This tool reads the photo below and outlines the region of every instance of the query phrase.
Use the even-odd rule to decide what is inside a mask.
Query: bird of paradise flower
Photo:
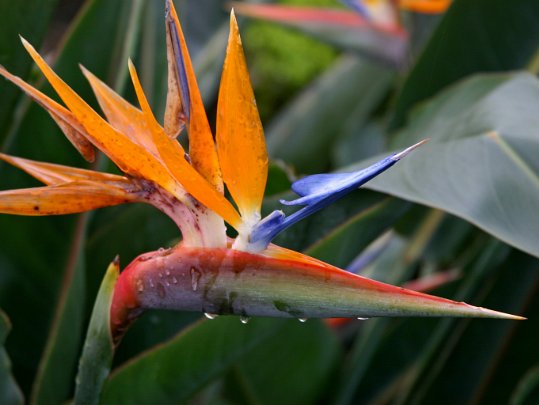
[[[269,21],[276,22],[302,31],[345,49],[354,50],[364,54],[386,64],[399,68],[406,67],[409,44],[409,34],[401,17],[401,11],[406,11],[424,14],[442,14],[450,5],[452,0],[340,0],[351,10],[345,10],[336,8],[282,5],[276,4],[254,4],[242,2],[231,2],[238,14]]]
[[[250,82],[236,19],[231,12],[229,39],[219,92],[215,141],[208,122],[181,27],[172,2],[167,1],[166,24],[169,86],[163,127],[155,118],[143,91],[133,64],[129,60],[129,69],[140,107],[132,106],[88,71],[82,68],[107,119],[101,117],[58,77],[31,45],[22,38],[22,43],[67,107],[61,105],[1,67],[0,74],[18,86],[46,110],[81,154],[89,161],[95,159],[95,147],[106,155],[124,172],[124,176],[34,161],[1,154],[1,159],[25,171],[47,186],[0,192],[0,213],[25,215],[51,215],[83,212],[101,207],[133,202],[149,203],[165,213],[177,224],[183,238],[175,247],[142,254],[126,267],[116,283],[110,308],[110,333],[117,343],[129,324],[145,309],[156,308],[197,311],[209,314],[236,314],[244,320],[251,316],[310,318],[315,317],[435,316],[482,317],[517,319],[523,318],[381,283],[345,271],[300,253],[270,243],[276,235],[303,218],[324,207],[391,167],[423,142],[387,157],[359,172],[311,175],[295,182],[292,188],[300,197],[292,201],[281,201],[286,205],[303,206],[289,216],[278,210],[261,219],[261,208],[266,181],[268,160],[262,128]],[[189,148],[188,154],[176,139],[185,127],[188,134]],[[225,221],[238,232],[236,239],[227,238]],[[236,206],[224,197],[225,185]]]

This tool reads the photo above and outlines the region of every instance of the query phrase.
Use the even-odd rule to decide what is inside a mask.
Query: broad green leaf
[[[251,354],[254,349],[272,340],[286,324],[284,320],[254,319],[245,325],[241,324],[237,317],[221,317],[211,321],[202,321],[188,328],[169,341],[137,357],[114,371],[103,392],[103,404],[115,404],[121,402],[133,404],[179,403],[186,401],[212,380],[225,372],[240,359]]]
[[[31,404],[39,404],[60,403],[68,399],[73,387],[73,377],[81,340],[83,327],[85,304],[84,296],[85,292],[85,271],[84,256],[81,254],[85,240],[85,224],[87,215],[79,217],[71,249],[71,256],[64,271],[61,290],[60,290],[53,320],[51,324],[46,344],[33,385],[31,400]]]
[[[539,394],[539,366],[535,366],[535,367],[529,370],[522,379],[519,383],[511,399],[511,404],[516,405],[533,404],[533,403]]]
[[[228,390],[241,391],[244,397],[259,404],[311,404],[322,398],[330,387],[331,377],[339,358],[339,343],[335,335],[321,322],[317,320],[308,320],[303,323],[295,321],[287,322],[285,326],[274,339],[264,345],[259,346],[241,360],[232,370]]]
[[[324,237],[308,247],[305,252],[309,255],[330,263],[338,267],[345,268],[357,254],[367,247],[367,245],[388,229],[406,212],[409,207],[407,203],[394,199],[387,199],[377,204],[348,218],[344,223],[334,228]]]
[[[114,348],[110,326],[110,311],[114,290],[119,273],[119,264],[118,258],[110,264],[104,277],[96,299],[87,332],[79,364],[76,382],[75,397],[74,401],[75,405],[79,405],[98,404],[103,385],[109,374],[114,353]]]
[[[365,120],[379,104],[394,76],[391,71],[380,67],[350,55],[346,55],[341,58],[313,84],[295,98],[270,124],[266,130],[268,152],[271,157],[281,159],[294,166],[300,173],[309,173],[326,170],[329,162],[327,151],[331,146],[346,120],[354,113],[354,120]]]
[[[11,71],[15,72],[22,77],[27,77],[32,63],[18,41],[18,35],[22,34],[30,41],[39,47],[43,41],[49,21],[58,0],[29,0],[27,1],[0,1],[0,14],[3,18],[0,27],[0,64]],[[19,93],[16,87],[4,80],[0,80],[0,87],[0,129],[0,144],[4,144],[12,122],[14,109]]]
[[[521,0],[514,2],[503,0],[455,0],[436,29],[421,56],[407,78],[397,100],[392,124],[394,128],[402,125],[411,108],[417,103],[433,96],[444,87],[474,73],[508,71],[524,68],[532,61],[538,51],[539,35],[539,6],[536,0]]]
[[[539,218],[536,214],[536,208],[539,204],[539,168],[536,157],[539,152],[538,132],[539,124],[539,82],[533,76],[525,74],[509,74],[480,76],[463,82],[438,96],[417,111],[407,128],[396,136],[392,147],[397,148],[411,144],[426,137],[432,137],[431,142],[387,172],[368,183],[366,187],[381,191],[409,200],[444,210],[467,220],[502,240],[530,254],[539,255]]]
[[[0,403],[7,405],[22,405],[24,401],[23,395],[18,386],[11,373],[11,362],[4,348],[4,344],[11,327],[10,321],[3,311],[0,310]]]
[[[341,167],[353,164],[358,161],[381,153],[385,151],[385,134],[380,122],[365,122],[365,118],[360,111],[352,111],[349,118],[345,122],[340,135],[333,145],[332,156],[332,162],[335,167]],[[360,103],[359,107],[362,107]]]

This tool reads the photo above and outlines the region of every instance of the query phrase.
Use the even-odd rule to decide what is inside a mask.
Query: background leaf
[[[464,82],[450,89],[422,107],[412,119],[405,130],[397,135],[392,146],[397,149],[428,136],[432,138],[431,142],[398,165],[398,170],[392,170],[369,183],[367,187],[382,191],[416,202],[439,208],[462,217],[506,242],[530,254],[539,255],[538,222],[535,212],[539,202],[539,169],[535,158],[538,146],[537,137],[539,102],[539,83],[534,77],[525,74],[481,76]]]
[[[51,16],[58,0],[29,0],[24,2],[0,2],[0,15],[10,18],[3,18],[0,27],[0,65],[13,72],[17,72],[21,77],[27,77],[31,66],[31,62],[24,49],[17,40],[19,33],[38,47],[42,44]],[[19,95],[18,89],[3,79],[0,83],[0,119],[0,143],[4,144],[9,131],[16,102]]]
[[[0,400],[3,404],[12,405],[23,404],[24,400],[22,393],[16,383],[11,373],[11,362],[4,348],[4,344],[11,327],[9,320],[3,311],[0,310]]]
[[[520,0],[516,2],[509,2],[502,0],[480,0],[474,1],[454,0],[433,34],[420,57],[406,79],[396,102],[391,127],[395,128],[403,125],[407,115],[414,105],[433,96],[444,87],[474,73],[485,72],[510,71],[524,68],[530,64],[537,53],[539,38],[539,9],[535,0]]]
[[[113,404],[122,401],[139,404],[172,403],[185,401],[216,377],[222,374],[233,364],[241,358],[248,355],[258,346],[274,338],[287,321],[268,319],[255,319],[243,326],[236,317],[221,317],[212,321],[203,321],[190,327],[171,340],[157,348],[144,353],[114,372],[104,391],[103,404]]]

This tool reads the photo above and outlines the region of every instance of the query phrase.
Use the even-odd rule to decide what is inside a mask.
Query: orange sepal
[[[155,154],[157,153],[156,149],[152,141],[151,134],[148,128],[143,114],[140,110],[129,103],[89,71],[81,65],[82,72],[89,82],[93,90],[101,108],[109,123],[117,130],[128,137],[134,142],[145,148],[149,151]]]
[[[132,189],[133,185],[132,181],[125,177],[117,175],[55,164],[36,161],[7,155],[0,153],[0,159],[22,170],[43,183],[49,185],[58,185],[75,181],[89,181],[102,183],[109,186],[119,187],[125,189]]]
[[[161,158],[168,169],[179,182],[193,197],[220,216],[231,225],[237,229],[241,221],[238,214],[230,202],[221,194],[203,177],[193,168],[185,158],[185,152],[183,148],[175,139],[171,139],[158,124],[150,109],[139,80],[134,66],[129,60],[129,69],[134,87],[142,110],[147,120],[147,124],[152,134],[154,143],[159,153]]]
[[[429,14],[439,14],[445,12],[450,5],[452,0],[399,0],[399,7],[406,10],[420,13]]]
[[[169,13],[167,13],[167,55],[169,62],[169,75],[177,72],[175,68],[172,71],[171,62],[173,65],[176,58],[181,58],[185,71],[189,95],[189,114],[190,116],[188,124],[189,148],[189,153],[193,167],[208,181],[219,191],[223,193],[223,187],[218,159],[213,138],[207,117],[186,43],[177,14],[172,1],[168,1]],[[174,24],[178,37],[181,55],[174,55],[173,39],[169,27],[169,23]],[[179,94],[179,86],[177,80],[169,80],[169,91]],[[171,109],[177,109],[177,103],[171,102]],[[170,89],[171,85],[178,86],[176,89]],[[169,104],[169,97],[167,94],[167,108]],[[173,101],[174,94],[169,95]]]
[[[248,73],[236,19],[232,11],[230,19],[230,32],[219,92],[217,120],[217,142],[219,159],[224,180],[244,219],[258,216],[260,211],[267,178],[268,161],[263,131]]]
[[[85,129],[80,125],[71,112],[38,90],[28,84],[18,77],[10,73],[0,65],[0,74],[16,85],[47,111],[61,129],[72,144],[87,161],[92,162],[95,160],[95,150],[92,144],[86,138],[87,135]]]
[[[117,164],[122,171],[133,176],[151,180],[158,184],[171,193],[176,192],[178,186],[175,180],[161,163],[147,150],[133,142],[129,138],[117,131],[102,118],[63,81],[61,80],[27,41],[21,38],[23,44],[50,83],[79,122],[83,125],[87,132],[87,138]]]
[[[79,213],[95,209],[135,201],[137,196],[131,195],[116,187],[112,187],[92,182],[76,181],[60,185],[16,190],[9,190],[0,192],[0,213],[32,216],[51,215],[57,215]]]

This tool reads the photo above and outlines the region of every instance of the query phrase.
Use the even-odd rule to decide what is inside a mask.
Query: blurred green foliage
[[[249,66],[251,78],[256,95],[260,114],[263,122],[267,122],[275,111],[282,108],[287,101],[304,86],[321,73],[334,61],[338,53],[335,49],[302,33],[295,32],[275,24],[261,21],[250,21],[242,35],[246,54],[250,62]],[[300,6],[343,7],[337,0],[280,0],[280,4]]]

